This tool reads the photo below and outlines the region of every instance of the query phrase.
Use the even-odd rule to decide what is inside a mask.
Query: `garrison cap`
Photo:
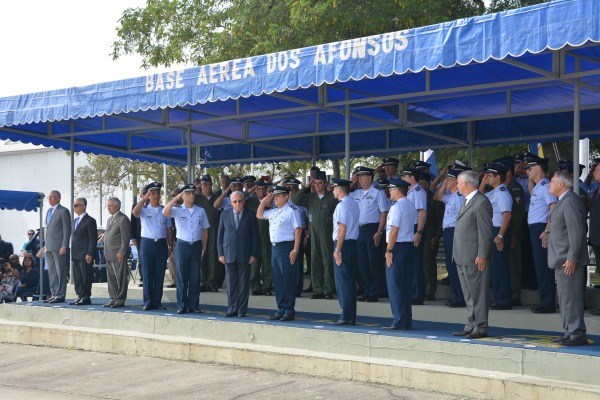
[[[212,179],[210,175],[202,175],[200,179],[200,182],[208,182],[212,183]]]
[[[322,180],[326,181],[327,180],[326,175],[327,174],[323,171],[317,171],[314,178],[316,180]]]
[[[153,182],[148,184],[143,188],[143,192],[145,193],[152,190],[159,190],[161,189],[163,185],[161,183],[157,182]]]
[[[398,166],[399,162],[400,161],[396,158],[392,157],[384,157],[382,161],[385,166],[389,165],[393,165]]]
[[[483,167],[485,167],[483,169],[485,173],[506,173],[508,169],[507,168],[504,164],[496,162],[497,163],[485,163]]]
[[[282,186],[274,186],[273,190],[273,194],[275,195],[280,194],[288,194],[289,192],[290,191],[286,188]]]
[[[332,178],[331,180],[330,187],[343,186],[348,186],[348,188],[351,184],[351,182],[349,180],[337,178]]]

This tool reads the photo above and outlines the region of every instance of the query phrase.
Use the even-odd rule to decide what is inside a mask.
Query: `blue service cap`
[[[396,165],[396,167],[399,163],[399,159],[392,157],[384,157],[382,160],[383,164],[386,165]]]
[[[243,183],[242,179],[240,177],[236,177],[230,180],[230,185],[235,184],[242,185]]]
[[[410,185],[409,183],[401,179],[396,178],[392,178],[389,180],[389,184],[388,187],[391,188],[398,188],[403,187],[408,189]]]
[[[200,182],[208,182],[212,183],[212,179],[210,175],[206,174],[207,175],[202,175],[200,179]]]
[[[368,174],[372,176],[374,173],[374,169],[368,167],[362,166],[358,166],[355,170],[355,172],[359,175],[364,175]]]
[[[525,168],[529,168],[533,166],[543,164],[547,164],[549,160],[548,158],[542,158],[538,156],[534,155],[529,155],[524,157],[524,159],[527,163],[527,167]]]
[[[340,186],[350,186],[351,184],[351,182],[349,180],[337,178],[332,178],[329,186],[333,187]]]
[[[297,179],[293,178],[290,178],[283,181],[284,186],[285,185],[291,185],[298,186],[302,183]]]
[[[457,179],[458,175],[462,172],[464,171],[459,169],[454,169],[450,168],[452,169],[448,169],[447,173],[447,177],[455,179]]]
[[[184,192],[188,192],[190,191],[195,192],[196,190],[196,186],[192,183],[185,185],[180,189]]]
[[[270,185],[261,179],[256,181],[255,186],[265,187]]]
[[[404,166],[403,168],[402,175],[414,175],[416,180],[418,180],[421,173],[419,170],[410,166]]]
[[[255,182],[257,178],[256,177],[251,175],[248,175],[241,178],[241,180],[244,183],[251,182]]]
[[[428,163],[423,161],[415,161],[414,164],[414,168],[417,169],[421,169],[430,168],[431,166],[432,165]]]
[[[383,178],[379,178],[381,179],[377,179],[377,188],[382,189],[380,188],[385,188],[389,187],[390,180]]]
[[[273,193],[274,195],[281,194],[288,194],[289,192],[290,191],[286,188],[282,186],[274,186],[273,189]]]
[[[513,156],[507,156],[499,158],[493,160],[493,163],[499,163],[504,165],[507,169],[508,171],[515,163],[515,157]]]
[[[317,171],[314,178],[316,180],[322,180],[326,181],[327,180],[326,175],[327,174],[323,171]]]
[[[573,173],[574,165],[573,161],[569,160],[559,160],[557,164],[558,164],[559,171],[560,170],[568,170],[568,172]],[[582,170],[585,169],[585,165],[579,164],[579,171],[581,175]]]
[[[500,163],[485,163],[483,167],[483,171],[486,173],[503,173],[507,172],[507,168],[504,164]]]
[[[153,182],[148,184],[143,188],[143,193],[145,193],[151,190],[161,190],[162,186],[163,186],[161,183],[157,182]]]

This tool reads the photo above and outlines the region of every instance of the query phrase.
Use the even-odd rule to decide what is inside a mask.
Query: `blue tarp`
[[[208,165],[255,160],[330,158],[343,154],[346,106],[349,110],[351,155],[366,155],[452,146],[466,146],[471,131],[474,146],[549,137],[556,139],[571,137],[574,84],[581,84],[582,136],[598,135],[600,97],[600,0],[562,0],[530,7],[429,26],[203,66],[144,77],[0,99],[0,138],[68,149],[70,136],[75,136],[75,150],[182,164],[187,162],[187,147],[195,147],[198,159]]]
[[[34,211],[38,212],[38,193],[36,192],[8,191],[10,190],[0,190],[0,209],[5,210]]]

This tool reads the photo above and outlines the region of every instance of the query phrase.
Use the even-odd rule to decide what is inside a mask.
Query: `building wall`
[[[47,196],[50,190],[58,190],[61,194],[61,204],[71,210],[71,194],[70,157],[68,153],[63,150],[15,143],[0,143],[0,189],[5,190],[42,192]],[[34,229],[39,227],[39,213],[13,210],[0,210],[0,234],[4,240],[12,243],[16,252],[20,253],[21,246],[27,239],[26,233],[28,229]],[[102,218],[100,222],[100,204],[99,193],[94,197],[87,196],[88,204],[87,212],[98,221],[98,225],[105,226],[109,215],[106,209],[105,202],[109,195],[105,193],[102,200]],[[123,203],[122,210],[129,216],[132,205],[132,195],[130,191],[121,191],[115,194]],[[84,154],[80,153],[75,156],[75,171],[86,164],[86,158]],[[45,197],[43,215],[44,219],[48,206],[48,201]],[[75,198],[80,195],[75,187]]]

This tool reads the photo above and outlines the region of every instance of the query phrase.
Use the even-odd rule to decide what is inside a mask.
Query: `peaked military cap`
[[[151,190],[159,190],[161,189],[163,185],[161,183],[157,182],[153,182],[148,184],[143,188],[143,191],[144,193]]]
[[[257,178],[256,177],[251,175],[246,175],[248,176],[245,176],[241,179],[243,183],[251,182],[255,182]]]
[[[385,188],[389,187],[389,185],[390,181],[388,179],[384,178],[379,178],[381,179],[377,179],[377,187],[380,188]]]
[[[503,173],[507,172],[507,168],[504,164],[500,163],[485,163],[483,167],[484,172],[487,173]]]
[[[421,169],[430,168],[431,166],[432,165],[428,163],[423,161],[415,161],[414,164],[414,168],[417,169]]]
[[[569,160],[559,160],[558,162],[558,166],[559,170],[567,170],[571,173],[573,173],[574,164],[573,161]],[[579,163],[579,167],[580,175],[582,170],[586,168],[584,165],[580,164]]]
[[[402,187],[407,188],[411,185],[409,183],[401,179],[396,178],[392,178],[389,180],[389,184],[388,187],[391,188],[398,188]]]
[[[396,165],[396,167],[399,163],[399,161],[397,158],[391,157],[384,157],[383,160],[382,159],[384,165]]]
[[[293,178],[289,179],[286,179],[283,183],[283,184],[288,185],[293,185],[298,186],[302,183],[297,179]]]
[[[210,175],[202,175],[200,179],[200,182],[208,182],[212,183],[212,179]]]
[[[327,174],[323,171],[317,171],[314,178],[316,180],[322,180],[326,181],[327,180],[326,175]]]
[[[360,167],[357,167],[355,171],[356,171],[358,175],[363,175],[368,174],[372,176],[374,173],[374,169],[368,167],[362,166],[358,166]]]
[[[243,183],[242,179],[240,177],[236,177],[230,180],[230,185],[235,184],[237,184],[242,185]]]
[[[273,190],[273,194],[275,195],[280,194],[288,194],[289,192],[290,191],[286,188],[282,186],[274,186]]]
[[[458,175],[462,172],[464,171],[459,169],[454,169],[450,168],[452,169],[448,169],[447,173],[447,177],[454,178],[452,179],[457,179]]]
[[[527,163],[527,168],[529,168],[536,165],[543,164],[547,164],[549,160],[548,158],[542,158],[538,156],[534,155],[529,155],[524,157],[524,159]]]
[[[351,184],[351,182],[349,180],[337,178],[332,178],[331,181],[330,185],[331,187],[342,186],[350,186]]]
[[[185,185],[180,189],[184,192],[188,192],[190,191],[195,192],[196,190],[196,186],[192,183]]]

